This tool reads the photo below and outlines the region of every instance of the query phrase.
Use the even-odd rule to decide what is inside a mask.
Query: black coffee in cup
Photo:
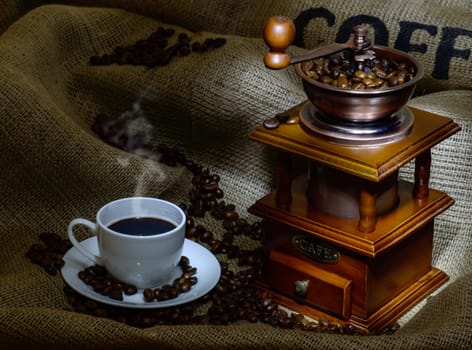
[[[176,225],[173,223],[163,219],[151,217],[139,217],[135,218],[128,218],[120,220],[108,226],[112,230],[124,234],[136,236],[149,236],[153,235],[160,234],[170,231],[176,228]]]

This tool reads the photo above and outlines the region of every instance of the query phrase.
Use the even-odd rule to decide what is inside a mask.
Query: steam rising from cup
[[[152,137],[155,129],[151,122],[147,119],[144,112],[141,107],[141,96],[137,101],[133,103],[132,108],[122,113],[118,118],[111,121],[107,120],[104,124],[106,129],[106,138],[108,142],[126,151],[142,157],[145,161],[141,171],[136,177],[136,187],[134,193],[135,196],[141,196],[145,194],[151,183],[162,182],[166,181],[168,177],[161,164],[158,162],[160,157],[159,153],[154,150],[152,146]],[[124,167],[128,167],[130,163],[129,157],[122,156],[117,158],[118,163]]]

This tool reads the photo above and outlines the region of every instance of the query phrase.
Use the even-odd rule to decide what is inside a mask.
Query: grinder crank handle
[[[295,57],[291,57],[284,52],[293,41],[295,36],[295,27],[293,23],[288,17],[282,16],[275,16],[270,18],[266,23],[263,30],[263,37],[265,42],[271,50],[264,55],[264,63],[268,68],[275,69],[279,69],[287,67],[288,65],[310,60],[336,53],[345,49],[352,49],[355,51],[364,51],[372,47],[371,43],[366,39],[367,31],[366,26],[358,25],[353,28],[353,33],[345,43],[335,43],[314,49],[304,54]]]

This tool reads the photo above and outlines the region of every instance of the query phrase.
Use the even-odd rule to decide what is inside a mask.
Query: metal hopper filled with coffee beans
[[[249,208],[250,212],[265,219],[265,256],[264,271],[258,282],[261,287],[270,290],[282,305],[314,317],[322,316],[341,324],[354,324],[361,332],[370,333],[392,323],[449,279],[444,272],[432,266],[434,219],[455,202],[449,195],[429,187],[431,148],[460,130],[459,126],[450,119],[406,106],[423,74],[422,63],[402,51],[376,45],[368,38],[367,26],[357,25],[347,43],[335,43],[311,50],[301,56],[291,57],[285,52],[295,38],[295,26],[288,17],[278,16],[268,19],[262,34],[269,49],[263,60],[268,69],[294,68],[299,77],[307,96],[307,101],[269,117],[250,134],[251,139],[271,147],[277,151],[276,173],[277,177],[276,188]],[[414,163],[414,173],[410,182],[399,178],[399,170],[410,162]]]

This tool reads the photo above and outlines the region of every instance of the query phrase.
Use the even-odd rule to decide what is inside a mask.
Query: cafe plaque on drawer
[[[303,254],[309,257],[318,262],[328,264],[335,264],[339,262],[340,256],[339,252],[328,244],[319,240],[309,237],[305,235],[295,235],[292,239],[292,243],[295,248]]]

